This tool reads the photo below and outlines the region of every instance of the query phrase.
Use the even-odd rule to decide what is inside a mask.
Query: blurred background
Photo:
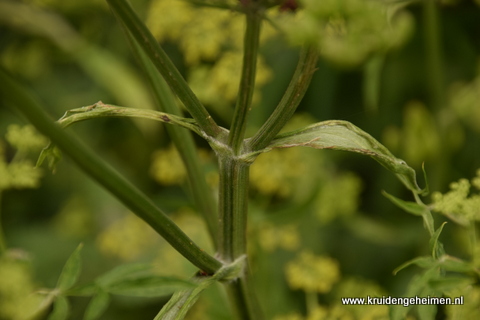
[[[472,188],[463,197],[477,199],[480,162],[480,7],[478,1],[464,0],[422,1],[382,1],[350,2],[345,8],[332,6],[333,1],[322,1],[324,7],[305,0],[303,11],[291,0],[269,10],[262,37],[254,104],[247,134],[252,135],[272,112],[287,86],[298,59],[298,42],[313,41],[322,49],[318,69],[304,99],[286,131],[329,119],[348,120],[373,136],[417,171],[419,184],[424,186],[421,168],[424,162],[431,192],[448,193],[450,184],[463,178],[472,181]],[[305,292],[313,292],[333,319],[361,319],[354,309],[340,310],[338,296],[366,296],[366,292],[401,296],[418,268],[408,268],[393,276],[392,271],[408,259],[427,254],[429,237],[420,218],[401,211],[381,194],[382,189],[404,200],[414,201],[410,193],[393,175],[370,158],[343,152],[298,148],[272,151],[260,156],[252,167],[249,222],[249,248],[259,295],[268,319],[300,319],[309,313]],[[14,109],[0,105],[0,217],[5,251],[0,259],[0,320],[16,319],[25,294],[40,288],[53,288],[68,256],[83,241],[83,269],[79,283],[90,281],[118,264],[152,261],[159,273],[189,278],[196,270],[148,227],[78,169],[67,157],[61,161],[52,175],[46,166],[32,170],[40,151],[49,141],[38,135]],[[146,80],[105,1],[0,0],[0,65],[18,78],[37,96],[54,120],[60,118],[67,110],[102,102],[128,107],[157,108]],[[197,5],[201,3],[236,5],[236,1],[195,1],[196,5],[180,0],[136,0],[132,4],[219,124],[228,128],[233,111],[241,66],[243,21],[239,12]],[[161,123],[123,119],[99,119],[78,124],[68,129],[153,199],[165,211],[206,250],[213,248],[189,193],[181,161]],[[152,319],[169,297],[144,298],[115,296],[102,319]],[[441,237],[448,254],[464,259],[471,259],[466,228],[436,212],[435,227],[448,220]],[[188,319],[230,319],[223,292],[215,286],[194,308]],[[204,141],[195,137],[208,184],[217,192],[218,175],[214,155]],[[72,319],[82,319],[89,297],[72,297]],[[385,309],[379,308],[363,319],[388,319]],[[308,283],[325,283],[325,287],[311,288]]]

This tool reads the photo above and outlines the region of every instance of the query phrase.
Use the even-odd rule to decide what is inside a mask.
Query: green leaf
[[[430,248],[431,253],[432,251],[432,257],[436,258],[441,255],[445,253],[443,251],[443,246],[438,240],[443,228],[447,222],[444,222],[435,232],[432,236],[429,242]],[[440,254],[437,253],[442,253]]]
[[[434,289],[445,293],[456,289],[462,289],[466,287],[475,283],[475,279],[469,277],[453,276],[442,276],[437,278],[431,279],[429,282],[429,286]]]
[[[195,303],[198,299],[203,291],[216,281],[214,277],[201,277],[197,276],[191,281],[199,283],[196,288],[189,290],[185,290],[175,293],[169,301],[165,304],[161,310],[153,320],[182,320],[190,309]]]
[[[441,267],[445,269],[447,271],[464,273],[473,272],[480,274],[479,270],[475,268],[475,266],[471,263],[448,255],[444,255],[439,259]]]
[[[68,318],[69,312],[69,308],[70,310],[68,299],[64,296],[58,296],[55,301],[53,305],[53,312],[49,315],[48,320],[65,320]]]
[[[65,292],[66,295],[77,296],[92,296],[96,294],[99,288],[96,283],[88,283],[86,284],[74,287],[70,289]]]
[[[411,265],[416,265],[422,268],[431,268],[439,264],[438,263],[438,262],[431,257],[429,256],[421,256],[423,257],[418,257],[408,261],[404,263],[398,267],[393,271],[394,276],[395,275],[400,271],[405,268]]]
[[[411,280],[408,285],[407,290],[405,297],[409,297],[422,296],[422,293],[433,290],[427,286],[430,280],[439,276],[439,271],[435,265],[419,275],[414,276]],[[408,312],[414,305],[410,304],[406,307],[402,305],[390,305],[390,316],[391,320],[403,320],[407,318],[406,316]],[[425,257],[430,259],[432,257]]]
[[[147,297],[159,297],[169,295],[177,291],[188,289],[195,287],[195,284],[188,281],[171,277],[151,276],[143,276],[128,279],[124,279],[108,286],[104,288],[107,292],[114,294],[130,296]]]
[[[107,309],[110,302],[110,295],[106,292],[100,290],[91,300],[89,304],[86,309],[83,320],[95,320],[100,318],[106,310]]]
[[[95,281],[98,287],[107,292],[114,294],[133,296],[150,297],[155,297],[169,295],[176,291],[181,290],[190,289],[196,285],[192,282],[172,277],[165,277],[156,275],[152,271],[152,265],[136,263],[134,264],[128,264],[119,266],[108,272],[100,277]]]
[[[392,203],[396,205],[403,210],[409,213],[419,216],[423,216],[424,213],[426,209],[426,206],[423,206],[416,203],[402,200],[392,195],[391,195],[385,191],[382,191],[382,194],[389,199]]]
[[[95,281],[99,286],[103,287],[107,287],[119,282],[128,277],[133,278],[136,276],[141,276],[146,274],[150,272],[153,266],[149,264],[139,263],[133,263],[131,264],[127,264],[118,266],[102,275]]]
[[[57,288],[62,292],[67,290],[73,286],[77,280],[81,270],[81,255],[80,255],[83,244],[80,244],[71,255],[65,264],[57,283]]]
[[[434,221],[430,211],[426,205],[413,202],[405,201],[395,197],[395,196],[389,194],[385,191],[382,191],[382,194],[386,197],[393,203],[402,209],[409,213],[423,217],[424,225],[431,235],[434,233]]]
[[[340,150],[358,153],[372,157],[383,166],[397,175],[397,176],[408,189],[417,194],[421,194],[425,191],[420,189],[416,181],[416,172],[402,160],[397,158],[385,147],[367,133],[349,122],[338,120],[331,120],[322,122],[294,131],[278,135],[267,147],[259,152],[267,152],[274,148],[284,148],[301,146],[310,147],[318,149],[325,149]],[[246,155],[247,160],[251,160],[250,157],[254,158],[258,154],[256,153]]]
[[[56,170],[56,166],[58,162],[62,159],[62,154],[59,148],[54,145],[55,144],[49,143],[41,152],[37,161],[36,166],[36,167],[40,167],[47,159],[48,168],[54,173]]]

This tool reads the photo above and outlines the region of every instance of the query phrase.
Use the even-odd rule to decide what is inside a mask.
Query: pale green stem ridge
[[[259,130],[251,139],[248,144],[249,150],[256,151],[265,148],[275,137],[286,124],[296,110],[308,88],[316,68],[318,57],[318,49],[311,47],[303,49],[293,77],[286,91],[279,104],[271,115]]]
[[[218,223],[217,203],[214,198],[213,193],[206,181],[204,173],[201,167],[194,140],[192,136],[189,132],[175,126],[166,126],[167,131],[179,152],[188,174],[188,178],[193,198],[198,209],[205,219],[209,232],[215,247],[217,247]],[[182,116],[181,112],[176,103],[174,96],[165,81],[155,69],[152,63],[146,56],[128,30],[124,27],[125,33],[135,55],[143,68],[152,87],[154,95],[157,98],[159,110],[178,116]]]
[[[262,18],[258,8],[252,5],[245,14],[246,20],[246,30],[244,40],[244,47],[243,64],[238,96],[229,137],[229,144],[232,148],[234,154],[238,154],[241,150],[245,132],[248,112],[250,111],[255,84],[256,67]]]
[[[222,263],[201,249],[161,210],[137,188],[130,183],[111,167],[97,156],[77,139],[60,128],[42,108],[23,88],[4,72],[0,70],[0,79],[3,96],[10,102],[15,105],[40,132],[48,137],[86,173],[109,191],[132,211],[146,222],[155,230],[181,254],[193,264],[205,272],[212,274],[222,267]]]
[[[125,0],[107,0],[111,8],[120,20],[143,49],[172,90],[184,104],[186,108],[202,129],[208,136],[215,137],[221,132],[221,130],[193,92],[171,60],[145,25],[135,13],[129,3]]]

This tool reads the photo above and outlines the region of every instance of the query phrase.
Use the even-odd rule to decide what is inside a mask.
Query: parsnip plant
[[[262,155],[289,152],[281,149],[304,147],[345,151],[368,156],[395,175],[405,188],[411,192],[414,202],[403,201],[385,192],[385,196],[402,209],[422,218],[430,240],[429,254],[414,259],[399,267],[396,272],[412,264],[426,269],[408,284],[406,297],[468,296],[463,291],[479,289],[472,286],[478,279],[478,253],[472,251],[470,262],[447,255],[439,238],[445,224],[435,226],[431,210],[441,212],[469,228],[472,248],[476,248],[474,221],[479,219],[477,195],[467,200],[469,186],[465,179],[453,186],[453,194],[435,194],[431,205],[424,204],[421,197],[428,193],[428,188],[419,187],[414,169],[365,131],[346,120],[328,120],[285,130],[307,91],[321,56],[343,66],[354,67],[367,61],[367,72],[375,72],[389,51],[402,45],[413,30],[412,17],[398,5],[383,1],[339,0],[269,0],[153,1],[151,13],[147,20],[153,34],[126,0],[106,0],[138,62],[144,71],[158,104],[158,110],[118,106],[100,101],[84,107],[71,109],[55,123],[35,98],[5,71],[0,74],[3,103],[14,106],[51,142],[40,154],[38,165],[46,161],[52,170],[62,154],[66,155],[86,174],[107,190],[162,237],[198,270],[190,279],[159,275],[147,264],[127,264],[116,268],[87,284],[77,285],[81,263],[81,244],[67,261],[54,289],[43,291],[44,300],[29,318],[67,319],[69,315],[69,296],[92,296],[83,319],[100,319],[108,306],[112,295],[159,297],[173,294],[153,319],[184,319],[200,297],[215,283],[220,283],[229,297],[230,316],[239,319],[263,319],[272,317],[272,310],[264,311],[264,297],[259,298],[255,263],[269,257],[258,257],[249,241],[253,232],[268,234],[260,244],[268,251],[278,247],[296,250],[300,245],[295,228],[247,220],[250,182],[261,192],[279,197],[295,193],[285,180],[279,184],[271,177],[259,178]],[[214,252],[209,252],[189,237],[175,221],[142,192],[65,129],[75,123],[105,117],[141,118],[164,123],[184,166],[191,195],[208,231]],[[341,310],[340,297],[356,296],[344,281],[338,290],[337,302],[330,307],[319,304],[318,294],[328,294],[341,278],[338,261],[304,250],[284,265],[273,267],[285,269],[288,287],[305,292],[305,317],[299,314],[276,314],[278,319],[374,319],[377,312],[379,319],[405,319],[411,307],[402,305],[376,309],[367,317],[352,306]],[[300,50],[297,65],[279,102],[268,118],[247,136],[252,120],[249,115],[259,92],[258,88],[271,76],[259,51],[263,28],[265,37],[283,36]],[[324,187],[318,201],[320,222],[327,223],[332,219],[329,210],[348,215],[355,206],[342,197],[349,190],[358,196],[360,187],[355,176],[345,175],[332,182],[334,194]],[[213,151],[218,167],[217,195],[213,194],[204,174],[193,135],[205,140]],[[155,37],[178,42],[193,70],[187,82]],[[68,53],[96,52],[71,31],[69,42],[51,30],[42,30]],[[2,12],[26,12],[38,18],[47,14],[10,1],[0,1]],[[418,305],[416,313],[419,319],[435,319],[437,305]],[[299,157],[282,171],[297,171],[307,160]],[[369,98],[366,104],[375,109],[375,86]],[[310,204],[310,194],[298,196],[303,204]],[[328,202],[345,202],[332,208],[321,207]],[[218,124],[226,119],[231,120],[227,129]],[[2,19],[13,25],[17,22],[5,15]],[[453,309],[450,319],[460,319]],[[376,286],[356,283],[357,288]],[[88,62],[82,62],[85,69],[92,70]],[[243,30],[243,39],[233,32]],[[471,183],[478,188],[478,176]],[[226,30],[214,37],[220,27]],[[375,288],[375,295],[386,295]],[[235,106],[232,111],[228,108],[232,101]],[[233,77],[240,74],[239,84]],[[1,240],[0,250],[7,246]],[[216,63],[201,63],[217,59]],[[307,170],[303,175],[315,175]],[[188,114],[178,107],[180,103]]]

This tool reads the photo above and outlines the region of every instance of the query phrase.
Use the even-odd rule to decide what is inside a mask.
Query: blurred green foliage
[[[267,14],[271,22],[263,30],[255,96],[249,131],[253,132],[269,115],[283,93],[296,62],[297,50],[288,44],[306,40],[317,43],[323,53],[318,70],[297,115],[290,122],[288,130],[327,119],[348,120],[365,130],[418,170],[424,161],[432,192],[431,205],[437,227],[449,220],[440,237],[449,255],[472,261],[479,267],[480,245],[471,248],[465,227],[478,229],[474,222],[479,220],[478,169],[480,165],[480,72],[478,66],[480,54],[479,1],[466,0],[437,2],[439,46],[442,90],[446,93],[444,104],[439,107],[429,87],[428,24],[421,1],[308,0],[295,12],[285,12],[274,6]],[[374,161],[356,155],[300,148],[263,153],[251,168],[249,247],[258,294],[268,319],[388,319],[388,308],[373,306],[364,309],[340,305],[340,296],[402,296],[418,268],[408,268],[393,276],[391,271],[406,261],[428,253],[428,236],[419,218],[406,214],[381,196],[381,189],[406,198],[410,196],[403,186]],[[6,245],[0,257],[0,320],[22,319],[40,300],[33,292],[45,287],[53,288],[67,258],[79,242],[84,242],[83,269],[79,282],[85,283],[124,262],[152,262],[159,273],[185,278],[197,270],[115,200],[81,174],[68,160],[61,163],[55,175],[42,174],[42,169],[33,169],[38,150],[47,142],[5,105],[0,105],[0,217]],[[49,107],[49,113],[58,118],[66,111],[101,100],[128,107],[153,108],[153,99],[116,22],[103,0],[0,1],[0,65],[25,80]],[[240,72],[243,24],[238,12],[194,5],[182,0],[146,0],[133,3],[198,95],[222,125],[230,123]],[[74,126],[71,130],[149,194],[204,249],[213,253],[203,221],[199,218],[183,178],[185,174],[171,141],[159,124],[118,119],[102,119]],[[102,319],[152,319],[167,298],[127,298],[115,294]],[[452,297],[464,295],[465,306],[438,307],[446,319],[472,319],[480,316],[478,274],[476,285],[452,290]],[[225,303],[213,303],[226,299],[217,286],[209,288],[189,314],[188,319],[230,319]],[[216,192],[218,180],[213,154],[199,148],[208,182]],[[71,298],[71,319],[82,319],[88,300],[84,296]],[[319,294],[319,306],[310,304],[312,293]],[[368,70],[369,63],[381,56],[379,66]],[[206,3],[236,5],[234,1],[206,1]],[[472,185],[477,193],[469,194]]]

